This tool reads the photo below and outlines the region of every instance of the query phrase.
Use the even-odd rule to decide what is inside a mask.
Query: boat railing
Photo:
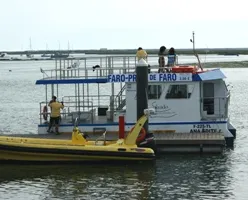
[[[109,104],[109,95],[95,95],[97,94],[92,95],[88,95],[84,94],[86,95],[81,95],[77,96],[73,95],[64,96],[63,95],[62,100],[65,104],[67,101],[70,105],[71,102],[74,102],[75,106],[78,107],[78,110],[82,108],[83,108],[84,111],[84,107],[89,107],[89,106],[92,102],[93,106],[93,107],[97,107],[102,106],[108,104]]]
[[[73,122],[77,117],[79,121],[86,121],[89,123],[93,123],[95,119],[96,116],[99,116],[103,114],[101,113],[107,111],[107,110],[111,111],[112,110],[109,115],[113,115],[116,110],[120,110],[124,107],[126,102],[125,99],[125,95],[123,95],[123,91],[125,91],[125,87],[124,85],[116,97],[113,102],[113,107],[114,108],[110,109],[111,102],[110,104],[112,98],[108,95],[83,95],[77,96],[73,95],[63,96],[60,101],[63,101],[65,107],[64,108],[61,112],[61,116],[64,120]],[[49,102],[40,102],[40,122],[41,124],[44,120],[44,115],[46,115],[48,119],[51,113],[50,108],[48,108],[48,110],[45,114],[43,111],[44,106],[48,106]]]
[[[224,119],[228,118],[228,108],[230,99],[230,95],[226,95],[228,96],[218,97],[207,97],[201,98],[203,112],[202,113],[202,117],[205,119],[215,119],[222,120],[220,119],[226,120]]]
[[[106,144],[106,135],[107,131],[104,131],[102,135],[98,137],[95,141],[95,145],[97,145],[102,146]]]
[[[79,121],[77,117],[76,118],[74,122],[74,127],[75,129],[78,125],[78,121]]]
[[[53,79],[58,80],[62,79],[85,78],[83,79],[98,78],[106,78],[110,74],[122,74],[131,73],[135,72],[135,67],[137,63],[137,57],[128,55],[126,56],[98,56],[96,57],[92,56],[81,58],[78,60],[69,60],[63,59],[55,60],[55,68],[47,70],[41,69],[41,71],[43,74],[43,79]],[[156,68],[156,72],[158,69],[158,55],[152,55],[147,58],[147,61],[152,69]]]
[[[114,101],[115,110],[119,110],[123,108],[126,104],[126,96],[122,94],[125,92],[126,88],[126,84],[124,85],[123,86],[117,95],[115,96]]]
[[[69,101],[64,101],[65,108],[61,111],[61,120],[65,120],[70,122],[73,123],[77,117],[80,120],[86,120],[93,121],[94,119],[94,113],[96,109],[94,109],[93,102],[88,100],[80,100],[80,102],[76,101],[72,101],[68,102]],[[41,124],[44,119],[46,121],[44,117],[44,115],[48,116],[45,118],[50,118],[48,117],[52,114],[51,113],[50,109],[45,113],[44,112],[42,108],[44,108],[44,106],[48,105],[49,102],[40,102],[40,122]]]
[[[99,115],[101,111],[101,109],[106,110],[108,109],[110,103],[109,100],[109,95],[82,95],[78,96],[66,96],[62,97],[62,101],[64,102],[64,106],[65,106],[61,113],[61,117],[67,121],[73,121],[77,118],[81,121],[88,121],[88,123],[93,123],[95,119],[95,116]],[[41,102],[40,105],[40,123],[42,123],[43,109],[44,106],[48,105],[49,102]],[[47,114],[48,115],[50,115],[50,108]]]
[[[100,110],[101,109],[110,111],[111,99],[113,98],[109,98],[109,95],[86,95],[82,96],[63,96],[62,100],[66,106],[68,103],[67,110],[67,114],[68,116],[72,112],[70,104],[70,102],[73,102],[73,108],[77,108],[77,113],[78,111],[82,112],[86,112],[90,109],[89,108],[94,109],[93,115],[97,116],[101,115]],[[126,101],[125,97],[127,97],[122,93],[124,92],[126,87],[124,85],[114,100],[114,104],[113,111],[120,110],[126,105]]]

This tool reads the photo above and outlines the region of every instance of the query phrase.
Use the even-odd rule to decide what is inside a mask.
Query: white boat
[[[82,131],[87,133],[92,139],[98,137],[101,132],[107,131],[109,140],[118,139],[119,122],[119,116],[125,116],[125,131],[129,131],[133,126],[137,120],[136,109],[136,79],[135,68],[137,61],[134,56],[107,56],[89,57],[85,56],[84,60],[80,62],[80,67],[74,68],[67,68],[72,65],[72,61],[68,61],[68,66],[63,63],[67,62],[56,61],[55,69],[51,70],[42,70],[43,78],[36,81],[36,85],[45,85],[45,91],[46,97],[43,102],[40,102],[40,122],[38,126],[38,134],[47,134],[48,123],[47,114],[49,117],[50,112],[43,112],[43,107],[47,107],[52,95],[56,95],[65,105],[61,118],[60,128],[60,132],[65,133],[70,133],[73,128],[74,120],[80,118],[79,127]],[[157,73],[158,69],[153,65],[157,65],[157,57],[149,56],[148,63],[152,66],[148,78],[149,83],[148,90],[148,105],[156,110],[155,114],[151,115],[149,121],[149,131],[153,132],[158,143],[163,141],[163,136],[173,133],[206,133],[210,135],[220,133],[225,137],[227,144],[232,146],[236,135],[236,130],[232,125],[229,118],[228,111],[230,100],[230,92],[225,81],[225,76],[220,69],[201,70],[198,66],[177,65],[168,73]],[[67,96],[63,84],[70,88],[67,93],[74,93]],[[93,65],[98,65],[99,67],[92,69]]]
[[[30,60],[34,60],[37,58],[34,58],[34,56],[30,54],[25,55],[27,56],[24,56],[20,55],[22,56],[16,55],[10,55],[6,53],[1,53],[0,56],[0,61],[23,61]]]
[[[183,64],[179,64],[177,58],[175,66],[171,67],[167,73],[158,73],[158,56],[149,56],[146,65],[148,69],[148,84],[146,97],[148,108],[152,108],[156,111],[151,115],[148,123],[149,127],[149,133],[144,133],[151,136],[150,131],[155,136],[156,144],[156,148],[160,151],[170,151],[168,146],[181,146],[182,151],[192,151],[191,147],[195,147],[201,151],[205,148],[211,151],[216,148],[221,150],[223,146],[233,147],[235,136],[236,138],[236,130],[231,123],[228,112],[230,101],[230,92],[225,80],[226,77],[220,69],[203,70],[199,57],[195,50],[194,35],[193,31],[193,51],[199,64],[192,66]],[[96,139],[102,132],[107,133],[107,140],[116,140],[118,137],[119,129],[123,128],[123,121],[118,120],[125,118],[124,127],[126,133],[132,129],[137,119],[137,105],[141,105],[136,100],[137,87],[136,80],[136,71],[137,59],[133,56],[85,56],[83,59],[77,62],[77,67],[71,67],[74,61],[70,60],[65,61],[55,60],[55,69],[51,70],[40,70],[43,74],[43,78],[36,81],[36,85],[45,85],[45,92],[46,96],[45,101],[40,102],[40,122],[38,129],[38,134],[47,134],[49,112],[47,108],[51,96],[55,95],[64,102],[65,107],[62,113],[60,124],[60,132],[65,133],[70,133],[73,127],[75,119],[79,119],[79,127],[83,132],[88,134],[92,139]],[[67,90],[63,89],[63,85],[67,85]],[[141,64],[145,60],[141,59],[138,64]]]
[[[0,56],[0,61],[5,61],[12,60],[12,57],[6,53],[1,53]]]

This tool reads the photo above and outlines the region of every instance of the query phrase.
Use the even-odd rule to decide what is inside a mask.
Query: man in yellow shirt
[[[140,47],[139,47],[137,51],[136,56],[138,60],[138,61],[142,58],[146,60],[148,55],[147,56],[147,52]]]
[[[56,134],[59,134],[58,128],[59,130],[60,114],[60,109],[63,109],[64,107],[64,106],[63,102],[60,103],[56,101],[56,96],[53,96],[51,101],[50,101],[49,105],[51,109],[50,122],[49,127],[47,131],[48,132],[50,133],[50,129],[52,128],[53,124],[55,124],[55,128]]]

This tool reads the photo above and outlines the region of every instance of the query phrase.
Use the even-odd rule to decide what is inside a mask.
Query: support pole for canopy
[[[46,93],[45,97],[46,105],[47,106],[48,99],[47,90],[47,85],[45,85],[45,95]]]

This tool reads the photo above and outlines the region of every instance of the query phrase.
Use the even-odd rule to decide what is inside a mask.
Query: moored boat
[[[108,140],[116,140],[118,137],[118,124],[119,116],[125,116],[125,132],[130,131],[136,120],[136,79],[135,68],[137,61],[134,56],[99,56],[95,57],[85,57],[78,68],[67,68],[73,63],[69,61],[68,66],[64,66],[57,63],[55,70],[43,70],[44,77],[36,81],[36,85],[45,85],[45,101],[40,102],[40,122],[38,126],[38,134],[47,134],[48,122],[50,111],[43,113],[43,108],[48,105],[50,96],[54,94],[66,105],[61,116],[60,131],[67,134],[72,129],[75,118],[79,117],[79,127],[94,139],[105,131],[108,131]],[[158,149],[168,148],[168,144],[173,146],[170,137],[176,137],[185,138],[185,146],[192,144],[198,148],[203,144],[207,147],[216,142],[209,141],[209,138],[219,138],[218,146],[225,145],[232,146],[237,132],[231,123],[228,112],[230,101],[230,92],[225,80],[226,77],[221,69],[213,69],[203,70],[194,65],[188,65],[184,63],[173,66],[168,73],[157,73],[157,57],[150,56],[148,62],[151,67],[151,71],[148,76],[148,89],[147,93],[148,105],[156,110],[155,114],[152,114],[149,120],[149,129],[154,135],[156,139]],[[99,67],[93,70],[92,66],[99,64]],[[199,137],[206,142],[200,144]],[[64,86],[72,88],[66,91]],[[190,138],[193,134],[194,138]]]
[[[59,59],[64,58],[68,58],[69,56],[69,54],[67,53],[55,52],[55,53],[51,55],[51,58]]]
[[[179,63],[177,58],[175,65],[158,72],[158,57],[150,54],[147,59],[147,69],[149,65],[147,94],[148,106],[155,109],[155,113],[150,116],[149,123],[149,131],[153,133],[156,140],[156,145],[159,152],[170,151],[172,146],[176,152],[195,151],[216,151],[220,152],[225,147],[233,147],[236,134],[236,130],[232,124],[229,116],[230,92],[228,85],[225,80],[226,77],[220,68],[204,70],[202,66],[200,59],[194,48],[194,32],[193,34],[193,51],[197,59],[198,64]],[[38,134],[47,134],[48,122],[50,111],[46,109],[50,98],[54,94],[66,104],[61,116],[60,131],[66,134],[72,128],[75,118],[79,118],[79,126],[93,138],[105,131],[108,131],[108,140],[115,140],[118,136],[118,121],[120,116],[125,116],[125,128],[126,132],[130,131],[137,118],[137,100],[136,67],[139,62],[135,56],[85,56],[83,60],[80,60],[80,67],[75,68],[71,68],[72,61],[66,60],[63,62],[55,60],[55,69],[51,70],[43,70],[43,78],[36,81],[36,85],[45,85],[45,101],[40,102],[40,122],[38,129]],[[71,89],[63,89],[66,87]]]
[[[100,161],[123,160],[132,160],[136,161],[147,160],[151,160],[155,158],[154,151],[150,148],[137,147],[136,141],[143,126],[147,119],[149,114],[149,110],[144,110],[145,114],[139,119],[134,127],[125,138],[121,138],[116,141],[97,140],[95,141],[86,141],[86,135],[81,133],[78,127],[74,127],[71,140],[52,139],[32,138],[22,137],[0,136],[0,161],[34,161],[41,162],[48,161],[52,162],[73,161]]]
[[[6,53],[1,53],[0,56],[0,61],[8,61],[12,60],[12,57]]]

